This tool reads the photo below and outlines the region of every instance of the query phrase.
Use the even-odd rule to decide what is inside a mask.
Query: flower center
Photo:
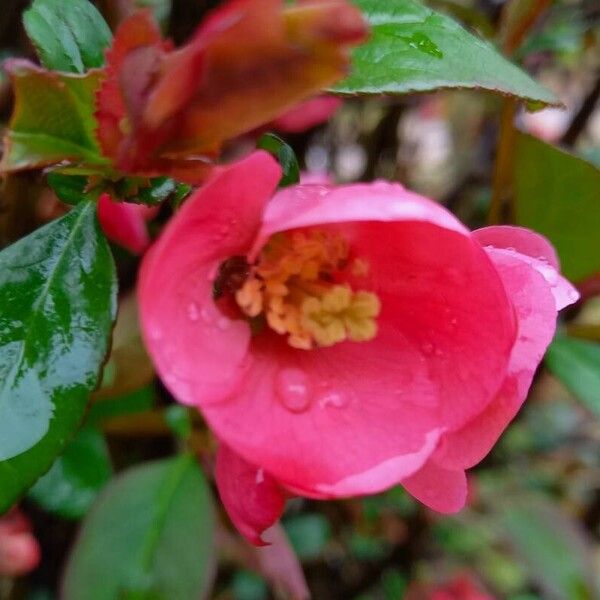
[[[313,229],[279,233],[271,237],[261,252],[244,283],[235,293],[236,300],[243,313],[252,318],[263,315],[268,326],[279,334],[287,335],[287,342],[294,348],[306,349],[331,346],[344,340],[365,341],[373,339],[377,332],[376,318],[380,311],[380,301],[376,294],[363,290],[353,290],[351,286],[343,281],[344,274],[351,273],[354,278],[364,277],[368,273],[369,265],[365,260],[359,258],[349,261],[349,246],[347,240],[339,234]]]

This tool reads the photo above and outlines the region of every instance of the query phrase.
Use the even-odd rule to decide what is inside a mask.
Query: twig
[[[596,79],[595,84],[586,97],[579,110],[574,117],[566,132],[564,134],[561,140],[562,145],[572,147],[585,129],[589,119],[594,112],[596,104],[600,98],[600,72]]]
[[[500,122],[500,130],[496,160],[494,168],[492,198],[488,219],[490,224],[501,223],[507,218],[512,220],[513,174],[516,134],[514,121],[518,105],[515,99],[511,98],[503,100]],[[530,5],[529,9],[514,26],[511,31],[507,31],[503,41],[503,52],[510,57],[521,45],[529,32],[549,4],[549,0],[536,0]],[[508,4],[506,10],[510,10],[512,4]]]

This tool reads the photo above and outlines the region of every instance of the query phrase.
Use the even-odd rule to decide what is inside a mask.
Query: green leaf
[[[208,487],[200,469],[192,457],[184,455],[179,457],[147,464],[133,468],[112,481],[105,489],[86,519],[67,565],[63,587],[63,600],[109,600],[143,598],[152,598],[158,600],[198,600],[208,593],[212,581],[214,537],[214,513]]]
[[[324,515],[317,513],[310,513],[287,518],[284,524],[284,527],[292,546],[299,557],[304,560],[308,560],[318,558],[323,551],[331,535],[331,530],[329,522]]]
[[[264,579],[258,575],[250,571],[242,570],[235,571],[232,581],[232,589],[234,600],[268,600],[269,596],[268,588]]]
[[[558,334],[546,352],[546,364],[553,374],[561,380],[567,388],[581,400],[588,409],[600,417],[600,344],[595,342],[580,340]]]
[[[155,392],[152,385],[148,385],[129,393],[113,398],[95,401],[92,405],[86,419],[86,423],[95,425],[109,419],[117,417],[141,413],[151,411],[155,404]]]
[[[49,185],[53,190],[59,199],[71,205],[75,205],[85,199],[85,191],[87,184],[87,177],[78,175],[72,176],[50,171],[47,176],[47,181]]]
[[[521,559],[545,592],[544,597],[563,598],[573,600],[590,600],[597,597],[594,592],[594,568],[591,562],[592,548],[579,530],[576,523],[556,507],[548,502],[531,498],[527,502],[521,501],[508,506],[501,516],[501,523]]]
[[[87,0],[35,0],[23,16],[23,22],[27,33],[36,48],[42,64],[49,69],[59,71],[81,73],[90,68],[104,66],[104,51],[110,44],[112,37],[110,29],[97,9]]]
[[[475,88],[548,104],[560,104],[552,93],[529,77],[526,73],[503,57],[493,46],[469,33],[449,17],[431,10],[415,0],[352,0],[362,11],[371,25],[371,38],[354,51],[350,76],[335,87],[333,91],[342,94],[401,94],[430,91],[442,88]]]
[[[562,270],[566,277],[576,281],[597,273],[600,268],[600,170],[592,164],[528,135],[520,134],[517,139],[514,177],[515,183],[516,218],[518,224],[531,228],[544,235],[553,243],[560,257]]]
[[[79,519],[86,514],[99,492],[112,476],[112,469],[105,439],[97,429],[86,428],[81,430],[68,446],[62,456],[57,459],[48,473],[41,478],[29,492],[29,497],[48,511],[68,519]]]
[[[96,121],[94,117],[94,95],[101,77],[101,71],[91,71],[82,76],[45,71],[24,60],[12,60],[7,65],[12,78],[15,96],[15,106],[5,141],[5,151],[0,167],[0,171],[7,172],[40,167],[66,161],[100,165],[109,163],[101,156],[95,136]]]
[[[151,205],[158,205],[170,196],[176,192],[178,183],[176,181],[168,177],[158,177],[150,180],[150,185],[141,188],[137,196],[137,201],[144,204]]]
[[[183,406],[174,404],[166,408],[164,412],[164,417],[167,424],[176,436],[183,440],[185,440],[189,438],[192,432],[193,424],[188,409]]]
[[[0,253],[0,431],[0,513],[6,509],[51,466],[56,456],[61,453],[82,419],[90,393],[96,386],[101,365],[107,352],[111,328],[116,315],[116,279],[115,268],[108,244],[99,227],[95,204],[84,201],[66,215],[10,246]]]
[[[297,159],[292,148],[279,137],[272,133],[266,133],[257,141],[257,148],[265,150],[271,154],[278,160],[283,171],[283,175],[279,183],[279,187],[284,187],[298,183],[300,180],[300,171]]]

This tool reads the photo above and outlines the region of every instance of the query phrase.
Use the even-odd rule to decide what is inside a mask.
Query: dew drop
[[[204,323],[208,324],[212,324],[214,320],[213,317],[209,311],[206,307],[205,307],[201,309],[200,314],[201,317]]]
[[[160,328],[156,327],[152,327],[149,333],[151,340],[155,341],[159,341],[162,339],[163,335],[162,331]]]
[[[453,327],[457,325],[458,321],[459,320],[455,317],[451,319],[450,323]]]
[[[264,482],[265,478],[264,474],[264,470],[263,468],[259,468],[256,473],[255,480],[256,485],[259,485]]]
[[[229,329],[231,324],[231,322],[228,318],[224,317],[221,317],[217,322],[217,326],[221,331],[225,331]]]
[[[187,310],[187,314],[190,321],[195,322],[198,320],[199,316],[199,311],[198,306],[196,302],[190,302],[188,305]]]
[[[284,407],[292,412],[299,413],[306,411],[310,405],[312,397],[312,390],[309,379],[303,370],[296,368],[284,368],[277,374],[276,383],[276,391]]]
[[[436,348],[434,353],[435,353],[436,356],[441,357],[445,354],[444,353],[441,349],[437,348]]]
[[[322,395],[319,399],[318,403],[321,408],[331,407],[334,408],[343,408],[347,406],[349,402],[348,394],[338,391],[328,391]]]

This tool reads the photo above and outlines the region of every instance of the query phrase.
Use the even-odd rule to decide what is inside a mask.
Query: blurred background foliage
[[[578,282],[584,298],[566,316],[521,413],[485,461],[470,473],[470,507],[455,517],[441,517],[416,504],[400,487],[374,497],[325,503],[296,499],[290,502],[282,524],[300,560],[314,598],[348,600],[438,599],[585,600],[597,599],[600,567],[600,194],[600,4],[595,0],[557,0],[550,2],[522,45],[511,49],[513,57],[560,98],[566,108],[529,113],[519,107],[515,114],[520,129],[566,150],[569,155],[524,136],[517,139],[512,205],[499,211],[501,221],[515,220],[548,235],[558,248],[566,273]],[[191,448],[209,469],[213,443],[197,415],[175,405],[154,374],[139,335],[133,289],[139,259],[115,247],[121,290],[120,310],[111,354],[84,428],[48,473],[34,486],[24,504],[42,546],[43,562],[35,572],[19,581],[0,581],[0,598],[35,600],[56,599],[65,569],[71,586],[82,585],[72,598],[94,598],[86,580],[74,581],[67,574],[85,572],[90,535],[118,522],[124,490],[141,489],[149,504],[163,477],[180,477],[189,488],[189,496],[169,498],[161,531],[179,532],[175,559],[189,562],[191,589],[205,584],[193,580],[198,572],[215,572],[215,585],[209,597],[221,600],[258,600],[287,597],[289,588],[231,531],[224,515],[217,509],[215,548],[196,543],[213,509],[202,482],[196,480],[184,458],[165,460],[181,447]],[[493,202],[492,184],[502,99],[487,93],[460,91],[386,98],[349,99],[329,122],[304,132],[285,136],[305,171],[330,173],[340,182],[385,178],[397,181],[444,204],[472,228],[486,224]],[[63,208],[38,173],[8,177],[1,190],[0,240],[4,246],[62,212]],[[138,6],[151,6],[164,30],[178,42],[184,41],[215,0],[100,0],[96,4],[112,27]],[[430,0],[430,7],[446,12],[483,37],[508,42],[511,12],[528,1],[520,0],[502,14],[503,0]],[[34,56],[20,21],[29,0],[3,0],[0,12],[1,56]],[[0,72],[0,116],[4,127],[13,102],[8,79]],[[67,562],[81,519],[86,519],[76,558]],[[115,481],[114,475],[133,465],[153,459],[166,459],[152,467],[137,467]],[[232,157],[255,145],[252,138],[238,140],[230,150]],[[108,548],[126,557],[135,551],[130,539]],[[137,581],[134,592],[122,591],[122,598],[152,598]],[[166,206],[152,226],[156,233],[170,213]],[[112,489],[87,515],[106,484]],[[167,567],[155,577],[169,578]],[[163,546],[164,561],[174,560]]]

